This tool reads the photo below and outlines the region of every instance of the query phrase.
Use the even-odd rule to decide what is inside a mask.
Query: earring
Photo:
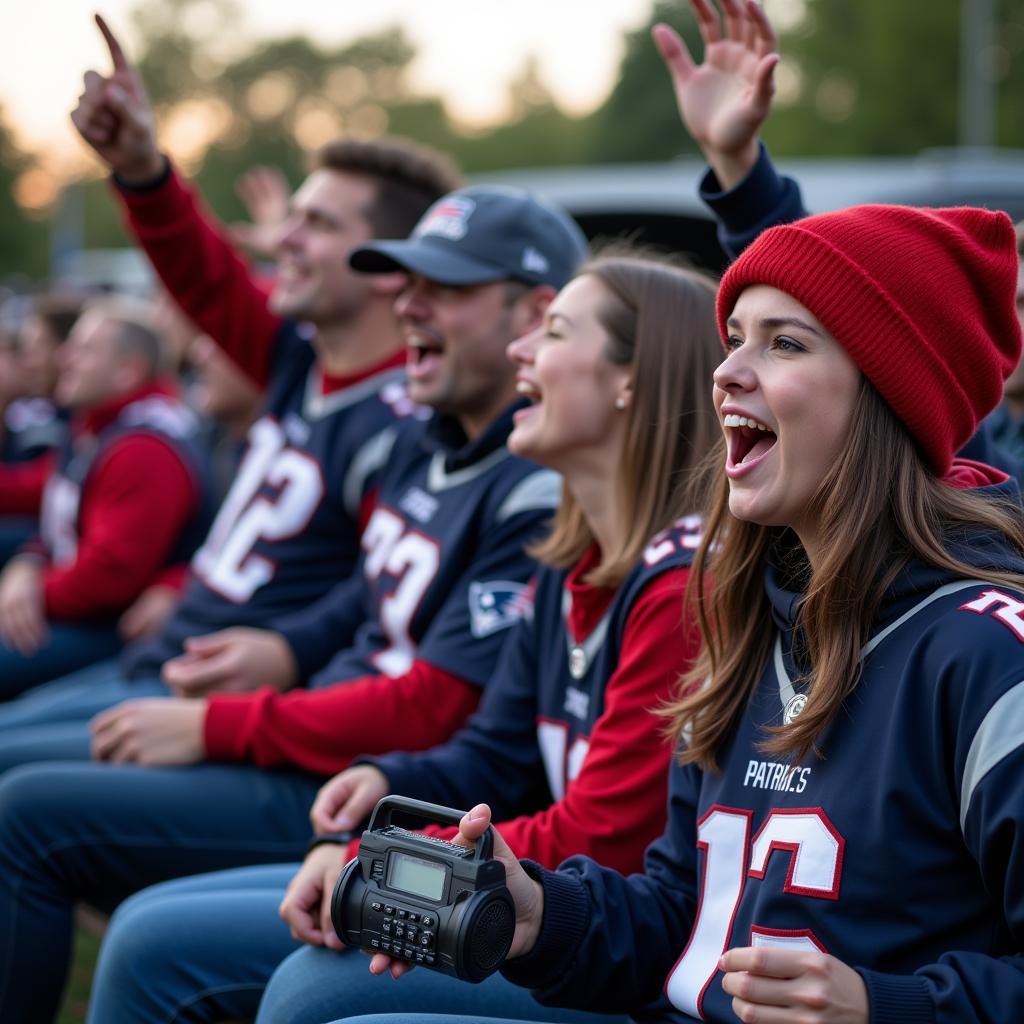
[[[626,400],[623,396],[618,396],[615,401],[615,408],[620,411],[624,411],[627,405]]]

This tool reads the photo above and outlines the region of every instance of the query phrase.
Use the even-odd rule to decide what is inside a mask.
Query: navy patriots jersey
[[[262,414],[249,431],[248,442],[233,483],[201,548],[196,553],[180,605],[159,636],[128,648],[122,664],[130,675],[158,671],[163,662],[181,652],[184,639],[234,625],[266,626],[272,619],[311,605],[352,572],[359,555],[360,514],[376,471],[387,458],[396,418],[416,410],[406,396],[401,368],[386,370],[333,393],[321,394],[314,350],[301,328],[290,322],[283,323],[276,346],[270,384]],[[306,672],[320,666],[305,664]]]
[[[605,688],[619,664],[626,624],[638,595],[657,577],[670,570],[689,566],[699,541],[699,519],[690,516],[654,538],[642,558],[617,589],[604,614],[586,637],[574,637],[569,626],[572,596],[566,585],[570,570],[542,566],[536,575],[533,608],[510,636],[480,708],[464,729],[445,745],[425,753],[396,753],[370,759],[388,778],[391,791],[441,804],[469,807],[483,799],[491,805],[494,821],[534,812],[564,798],[584,764],[593,727],[605,710]]]
[[[779,726],[799,714],[804,702],[793,654],[795,593],[770,569],[766,586],[778,634],[756,693],[718,757],[721,774],[673,765],[667,833],[648,850],[645,874],[625,879],[581,858],[570,860],[557,875],[543,873],[551,922],[532,953],[506,970],[512,979],[537,988],[543,1001],[630,1012],[637,1020],[735,1022],[717,965],[721,953],[736,946],[767,945],[825,951],[859,971],[868,989],[872,1024],[919,1021],[953,1024],[1018,1020],[1024,1002],[1024,594],[986,581],[986,566],[1021,572],[1024,565],[989,537],[978,537],[960,556],[978,566],[976,579],[962,579],[919,563],[907,567],[892,586],[863,652],[863,676],[847,705],[819,741],[823,756],[795,764],[759,750],[767,726]]]
[[[59,568],[73,563],[78,553],[82,496],[92,470],[111,446],[130,435],[149,434],[159,438],[173,449],[194,480],[196,493],[201,497],[200,505],[179,536],[168,557],[168,564],[186,562],[200,543],[211,518],[209,469],[207,456],[200,442],[198,421],[194,413],[176,398],[164,394],[152,393],[130,402],[118,413],[117,417],[96,435],[76,438],[67,433],[59,446],[55,466],[44,488],[40,518],[40,533],[52,564]]]
[[[509,409],[479,438],[468,445],[453,421],[436,414],[427,424],[409,423],[400,430],[381,478],[376,503],[362,534],[360,572],[352,587],[338,588],[333,612],[325,607],[276,625],[297,653],[310,648],[339,650],[339,640],[355,626],[353,641],[318,674],[313,685],[373,674],[399,676],[409,671],[415,661],[423,661],[481,687],[488,679],[507,628],[519,619],[528,606],[527,583],[536,565],[523,549],[549,522],[560,496],[559,475],[510,454],[505,444],[512,422]]]

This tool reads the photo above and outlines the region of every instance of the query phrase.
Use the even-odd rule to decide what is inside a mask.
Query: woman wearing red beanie
[[[718,318],[728,355],[715,373],[714,394],[723,430],[718,495],[691,580],[702,623],[703,650],[692,677],[705,683],[668,709],[679,752],[671,773],[668,829],[648,850],[644,874],[627,878],[578,857],[553,872],[514,859],[499,841],[519,915],[507,976],[551,1004],[621,1012],[643,1021],[1001,1024],[1024,1019],[1024,579],[1024,523],[1015,486],[987,467],[952,457],[999,398],[1002,380],[1017,361],[1022,340],[1014,309],[1017,263],[1012,225],[1002,213],[864,206],[765,232],[726,273],[719,292]],[[490,818],[482,804],[463,819],[463,837],[477,837]]]

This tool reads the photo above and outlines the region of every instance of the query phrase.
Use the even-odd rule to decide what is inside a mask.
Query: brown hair
[[[366,176],[377,184],[376,198],[364,213],[376,238],[405,238],[432,203],[461,185],[461,176],[456,166],[449,158],[434,150],[401,138],[386,137],[377,139],[340,138],[327,143],[314,153],[312,163],[314,169],[325,169]]]
[[[631,529],[618,550],[602,552],[602,565],[587,576],[591,584],[617,587],[637,562],[651,538],[686,513],[698,511],[703,503],[694,471],[720,432],[712,400],[712,373],[723,355],[714,316],[715,284],[699,272],[618,247],[586,263],[576,276],[590,275],[600,281],[610,295],[596,313],[608,336],[605,354],[613,364],[632,368],[633,399],[626,411],[625,451],[617,481],[619,505]],[[530,549],[533,556],[553,566],[568,567],[577,563],[595,539],[571,493],[565,487],[550,537]]]
[[[728,512],[728,483],[721,471],[724,456],[722,444],[714,461],[718,484],[702,543],[696,554],[687,599],[695,604],[703,640],[700,656],[686,679],[692,688],[664,711],[671,719],[670,731],[677,739],[686,736],[678,757],[713,771],[717,751],[736,724],[760,681],[775,633],[764,587],[764,572],[768,556],[790,547],[788,571],[807,581],[796,621],[805,638],[809,671],[802,681],[809,700],[794,723],[772,729],[762,748],[771,755],[793,755],[797,761],[816,749],[816,742],[857,686],[861,670],[861,654],[885,591],[908,561],[915,558],[968,579],[980,572],[950,549],[978,528],[1001,533],[1018,552],[1024,552],[1024,525],[1017,504],[945,485],[925,465],[909,433],[867,379],[863,377],[846,450],[821,481],[810,505],[818,520],[822,563],[812,567],[789,531],[738,520]],[[1016,588],[1024,587],[1024,575],[984,568],[984,578]]]

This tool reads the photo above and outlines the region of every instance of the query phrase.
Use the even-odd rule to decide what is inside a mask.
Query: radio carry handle
[[[392,825],[394,816],[397,813],[421,819],[425,824],[438,823],[457,827],[466,813],[425,801],[393,795],[389,795],[380,799],[374,808],[366,831],[372,831]],[[494,831],[491,825],[474,844],[472,860],[481,861],[490,860],[492,856]]]

